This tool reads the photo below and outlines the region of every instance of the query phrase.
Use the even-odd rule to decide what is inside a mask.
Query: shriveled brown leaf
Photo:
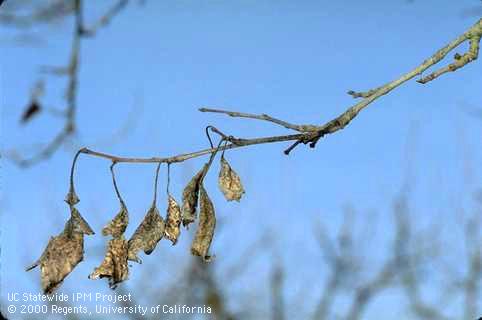
[[[158,243],[163,237],[165,226],[163,219],[160,215],[158,209],[154,206],[152,206],[128,242],[128,259],[140,263],[141,261],[137,255],[138,251],[143,250],[148,255],[152,253]]]
[[[214,234],[216,223],[216,219],[215,214],[214,207],[207,193],[202,184],[200,186],[200,212],[199,223],[193,242],[191,246],[191,254],[202,257],[204,261],[209,261],[213,258],[208,255],[209,250]]]
[[[123,205],[122,204],[120,210],[117,214],[102,230],[102,233],[104,236],[111,235],[115,238],[119,238],[124,233],[129,221],[129,218],[127,208]]]
[[[222,156],[220,161],[221,167],[218,180],[218,184],[220,189],[225,196],[226,200],[230,201],[234,200],[239,201],[245,192],[243,187],[239,176],[231,167],[226,159]]]
[[[65,278],[83,259],[83,241],[84,234],[92,234],[86,233],[85,225],[86,223],[84,219],[79,220],[80,214],[73,207],[71,218],[68,220],[62,233],[55,237],[51,237],[46,248],[38,261],[26,269],[28,271],[40,265],[41,275],[41,282],[44,293],[49,294],[53,293],[61,284]],[[82,227],[78,224],[81,223]]]
[[[108,278],[110,287],[115,288],[116,284],[120,283],[128,278],[128,243],[122,235],[118,238],[111,239],[108,243],[108,247],[103,261],[100,266],[95,269],[89,276],[90,279]]]
[[[202,169],[194,176],[183,190],[182,201],[182,220],[183,226],[187,227],[190,223],[194,222],[197,216],[196,214],[198,199],[199,185],[204,175],[208,168],[205,164]]]
[[[84,234],[91,235],[95,234],[94,232],[87,222],[81,215],[79,211],[73,206],[70,206],[71,212],[71,217],[68,221],[65,228],[70,227],[69,232],[78,232]]]
[[[168,204],[166,221],[165,225],[164,236],[171,241],[173,245],[175,245],[180,234],[181,212],[180,207],[174,198],[170,195],[168,195]]]
[[[40,265],[42,287],[45,294],[51,294],[60,286],[64,279],[75,267],[79,263],[83,260],[83,241],[84,234],[91,235],[94,233],[88,224],[75,207],[70,206],[71,216],[66,223],[63,231],[57,237],[51,237],[46,248],[37,262],[36,262],[25,270],[28,271]]]

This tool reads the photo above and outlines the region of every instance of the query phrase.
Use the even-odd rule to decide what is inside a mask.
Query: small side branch
[[[351,90],[347,92],[350,95],[355,98],[369,98],[375,96],[377,97],[381,95],[386,94],[385,89],[392,86],[393,84],[398,83],[395,87],[408,80],[409,80],[418,75],[439,62],[450,52],[464,42],[468,40],[470,41],[470,48],[468,52],[462,56],[458,54],[455,55],[455,62],[446,67],[436,71],[429,75],[416,81],[423,84],[435,79],[439,76],[450,71],[454,71],[464,66],[477,58],[479,49],[479,44],[482,33],[482,18],[477,23],[472,26],[468,31],[461,35],[427,59],[420,65],[412,71],[396,80],[374,89],[363,92],[358,92]],[[403,80],[399,84],[399,80]]]
[[[471,48],[466,55],[461,56],[457,65],[459,67],[451,71],[455,70],[475,59],[478,53],[479,43],[482,33],[482,18],[464,33],[439,50],[420,65],[411,71],[403,75],[397,79],[375,89],[365,92],[360,92],[348,91],[353,97],[363,97],[364,99],[349,108],[343,113],[334,119],[319,127],[318,135],[310,141],[310,147],[314,147],[320,138],[327,134],[333,133],[342,129],[352,121],[358,114],[362,110],[378,98],[390,92],[402,84],[421,74],[427,69],[441,61],[446,55],[465,41],[470,40],[471,44]],[[434,79],[445,72],[439,73],[431,79]]]
[[[21,167],[28,167],[43,160],[50,158],[69,136],[71,133],[67,127],[64,127],[50,142],[48,145],[44,146],[44,148],[33,156],[29,158],[25,158],[21,156],[14,150],[6,152],[6,157]]]
[[[202,112],[218,113],[225,114],[231,117],[249,118],[250,119],[262,120],[274,123],[284,127],[290,129],[300,132],[307,132],[316,130],[319,127],[312,125],[298,125],[292,124],[287,122],[270,116],[266,114],[258,114],[260,115],[231,111],[208,108],[200,108],[199,111]]]
[[[479,36],[475,36],[470,39],[470,45],[469,49],[465,54],[461,55],[456,53],[454,57],[455,61],[447,66],[442,68],[435,71],[429,75],[417,80],[418,83],[424,84],[435,79],[441,75],[445,73],[451,72],[455,71],[473,61],[477,59],[479,51],[479,45],[481,37]]]
[[[62,116],[65,120],[62,130],[46,145],[39,150],[32,157],[22,157],[15,150],[7,152],[7,156],[18,165],[23,167],[27,167],[49,158],[63,145],[65,141],[75,133],[76,129],[77,98],[78,92],[79,61],[82,41],[85,37],[94,35],[97,30],[106,25],[127,5],[128,0],[120,0],[111,8],[89,29],[85,28],[83,16],[83,0],[73,0],[72,5],[67,6],[61,1],[54,2],[54,4],[44,9],[45,13],[39,12],[35,14],[39,17],[44,16],[48,13],[52,15],[59,15],[61,16],[73,13],[75,19],[72,27],[73,31],[71,42],[71,48],[69,61],[66,66],[42,66],[40,72],[56,76],[65,76],[67,79],[67,88],[65,94],[66,110],[54,110],[53,114],[57,116]],[[32,95],[32,101],[36,101],[37,96]],[[37,113],[42,108],[38,106]],[[61,7],[63,11],[59,11]]]
[[[128,0],[118,0],[117,3],[110,8],[100,17],[96,23],[95,23],[89,28],[84,27],[82,31],[84,35],[90,36],[94,36],[97,31],[103,27],[107,26],[118,13],[128,4]]]
[[[364,92],[358,92],[351,90],[350,90],[346,93],[350,95],[354,98],[367,98],[371,96],[377,92],[381,87],[374,89]]]

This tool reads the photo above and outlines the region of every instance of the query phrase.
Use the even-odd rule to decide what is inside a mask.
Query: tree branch
[[[103,27],[107,26],[118,13],[128,4],[128,0],[118,0],[116,4],[107,10],[101,18],[89,28],[83,28],[83,31],[84,35],[90,36],[94,36],[97,31]]]
[[[361,111],[378,98],[390,92],[402,84],[418,75],[439,62],[450,52],[468,39],[471,45],[469,51],[462,56],[456,54],[456,62],[435,72],[419,81],[425,83],[449,71],[454,71],[458,69],[477,58],[479,50],[479,43],[482,36],[482,18],[480,20],[467,31],[442,48],[416,68],[397,79],[375,89],[364,92],[348,92],[355,97],[364,97],[362,101],[350,107],[337,117],[320,126],[308,125],[295,125],[279,119],[274,118],[265,114],[257,115],[232,111],[206,108],[198,109],[202,112],[222,113],[232,117],[240,117],[268,121],[282,126],[286,128],[301,132],[300,134],[248,139],[235,139],[231,137],[224,138],[232,143],[219,149],[223,150],[258,144],[286,141],[294,141],[292,145],[284,151],[288,155],[297,145],[309,143],[309,147],[315,147],[320,138],[327,134],[333,133],[346,127]],[[76,29],[70,66],[72,74],[67,94],[69,105],[67,112],[68,118],[66,133],[74,131],[75,99],[76,92],[79,44],[81,35],[85,33],[82,22],[81,0],[76,0]],[[87,149],[80,149],[83,153],[106,158],[120,162],[141,162],[145,163],[160,162],[165,162],[169,163],[178,162],[217,151],[218,147],[176,156],[164,158],[126,158],[109,155]],[[50,152],[40,154],[48,157],[63,141],[68,134],[58,136],[56,144],[50,145]],[[117,7],[110,12],[118,12],[124,5],[121,0]],[[24,164],[30,164],[35,161],[19,161]],[[33,160],[41,159],[37,157]]]
[[[214,148],[210,148],[188,153],[181,154],[169,157],[153,157],[147,158],[125,157],[117,156],[95,151],[85,148],[80,149],[79,152],[85,154],[97,157],[104,158],[117,163],[173,163],[182,162],[194,158],[220,151],[239,148],[253,145],[297,140],[302,139],[309,139],[314,133],[305,133],[303,134],[298,134],[275,136],[249,139],[227,138],[232,143]]]
[[[245,113],[215,109],[207,108],[200,108],[199,111],[202,112],[218,113],[225,114],[231,117],[237,117],[254,119],[268,121],[277,124],[286,128],[301,132],[307,132],[316,130],[319,127],[312,125],[298,125],[292,124],[287,122],[270,116],[266,114],[254,115],[256,114]]]
[[[477,35],[470,38],[470,46],[468,51],[463,55],[456,53],[454,56],[455,61],[447,66],[437,70],[429,75],[424,77],[421,79],[417,80],[417,82],[424,84],[436,78],[445,73],[450,72],[456,71],[456,70],[477,59],[479,51],[480,35]]]
[[[33,165],[43,160],[50,158],[76,130],[75,124],[76,120],[78,85],[79,61],[81,46],[81,40],[88,36],[93,36],[97,30],[106,25],[126,6],[128,0],[121,0],[106,12],[92,28],[86,29],[84,25],[82,2],[84,0],[73,0],[73,8],[62,2],[55,2],[50,6],[43,9],[45,13],[38,12],[32,16],[32,21],[37,16],[43,16],[49,14],[56,17],[69,14],[73,12],[75,20],[73,26],[73,34],[71,42],[71,48],[70,57],[68,65],[59,67],[45,66],[41,66],[41,72],[52,74],[58,76],[64,76],[68,77],[68,82],[65,94],[66,106],[65,111],[55,114],[65,116],[65,123],[61,131],[45,146],[35,154],[28,158],[21,157],[17,152],[13,151],[7,152],[7,156],[19,166],[26,167]],[[63,11],[59,13],[57,6],[62,6]],[[33,95],[31,99],[37,99]]]
[[[482,36],[482,19],[481,19],[465,33],[437,52],[418,67],[398,79],[378,88],[360,102],[351,107],[339,116],[323,125],[314,129],[298,134],[274,136],[261,138],[241,139],[226,135],[214,127],[210,126],[206,127],[206,133],[210,129],[221,136],[223,140],[231,142],[222,146],[221,143],[215,149],[211,144],[211,148],[164,158],[159,157],[143,158],[121,157],[91,150],[87,148],[83,148],[79,150],[76,156],[81,153],[107,159],[115,163],[121,162],[132,163],[170,163],[182,162],[195,157],[211,154],[211,161],[216,152],[253,145],[286,141],[295,141],[285,152],[286,155],[301,143],[310,143],[310,147],[315,147],[318,140],[326,134],[332,133],[342,129],[363,109],[376,99],[384,95],[392,90],[438,62],[452,50],[466,40],[471,39],[473,48],[475,42]],[[215,109],[201,108],[200,112],[209,112],[222,113],[234,117],[241,117],[269,121],[294,130],[300,130],[301,127],[286,122],[266,115],[256,115],[245,113]],[[74,94],[69,94],[68,99],[72,106],[72,115],[75,111]],[[80,11],[78,10],[77,31],[82,24]],[[76,0],[77,5],[75,9],[79,10],[80,0]],[[76,92],[69,87],[68,93]],[[71,65],[76,66],[76,62],[71,62]],[[74,76],[72,83],[76,83]],[[73,57],[72,61],[77,61]],[[75,164],[74,160],[72,171]]]
[[[424,71],[440,62],[446,55],[465,41],[469,40],[471,44],[469,52],[462,56],[457,55],[456,62],[453,64],[441,69],[426,77],[419,80],[420,83],[425,83],[436,78],[442,74],[451,71],[455,71],[468,63],[477,59],[479,48],[479,43],[482,36],[482,18],[464,33],[436,52],[416,68],[400,77],[377,88],[364,92],[349,91],[348,93],[354,97],[363,97],[364,99],[349,108],[339,116],[331,120],[320,126],[301,126],[293,125],[284,121],[270,117],[266,115],[256,115],[220,110],[203,108],[199,111],[208,112],[215,112],[227,114],[234,117],[242,117],[270,121],[295,130],[301,129],[302,127],[309,128],[308,132],[314,136],[307,140],[305,136],[293,143],[285,152],[287,154],[301,143],[310,143],[310,147],[315,147],[319,139],[325,135],[333,133],[346,127],[359,113],[362,110],[377,99],[418,75],[422,74]]]

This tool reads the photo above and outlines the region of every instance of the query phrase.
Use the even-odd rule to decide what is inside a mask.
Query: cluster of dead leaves
[[[199,197],[200,210],[198,228],[191,246],[191,254],[202,257],[204,261],[210,261],[213,256],[209,255],[209,250],[214,234],[216,223],[216,218],[214,206],[203,185],[203,180],[209,168],[209,162],[194,176],[185,188],[183,192],[182,219],[183,225],[187,227],[191,223],[195,221],[198,201]],[[239,176],[231,167],[224,156],[221,156],[220,169],[218,180],[218,184],[220,189],[228,201],[234,200],[239,201],[245,192]]]
[[[197,210],[199,202],[199,223],[191,247],[191,254],[202,257],[203,261],[209,261],[214,257],[208,253],[214,234],[216,223],[216,219],[214,206],[202,183],[211,163],[208,163],[192,178],[183,190],[181,208],[172,195],[168,194],[167,214],[165,219],[161,216],[154,200],[152,205],[129,240],[125,238],[124,234],[129,222],[128,210],[122,201],[120,210],[116,215],[102,230],[103,235],[112,237],[108,242],[104,258],[100,265],[89,275],[89,279],[96,279],[107,278],[110,287],[115,288],[117,284],[128,279],[129,271],[128,261],[143,263],[138,256],[139,250],[148,255],[152,253],[160,240],[164,237],[175,245],[180,235],[180,228],[181,222],[186,228],[197,219]],[[79,200],[72,190],[67,197],[71,212],[71,216],[61,234],[51,238],[46,248],[37,262],[27,268],[27,272],[40,264],[42,286],[44,293],[48,294],[52,293],[83,258],[83,238],[85,234],[92,235],[93,231],[74,206]],[[245,192],[239,177],[222,155],[218,183],[220,189],[228,201],[239,200]]]

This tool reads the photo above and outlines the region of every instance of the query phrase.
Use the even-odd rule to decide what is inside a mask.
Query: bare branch
[[[54,1],[45,1],[46,4],[36,5],[32,5],[36,2],[22,1],[9,1],[4,8],[5,12],[0,12],[0,23],[18,28],[30,28],[35,24],[43,23],[48,24],[57,22],[65,18],[74,11],[74,0],[56,0]],[[18,15],[13,12],[16,11],[27,11],[30,13],[26,14]]]
[[[335,252],[334,245],[324,231],[321,225],[319,225],[316,234],[321,249],[325,259],[329,265],[330,273],[325,283],[321,297],[320,297],[314,314],[312,319],[328,319],[330,310],[333,304],[333,302],[340,287],[342,280],[349,271],[350,258],[345,255],[347,254]]]
[[[346,317],[346,319],[351,320],[356,320],[361,318],[363,312],[370,301],[381,291],[385,289],[391,285],[396,275],[399,268],[394,260],[391,259],[385,263],[382,268],[378,273],[375,278],[360,287],[356,289],[354,299],[352,304]]]
[[[48,144],[39,152],[33,156],[29,158],[25,158],[21,156],[15,151],[6,151],[6,157],[13,161],[18,165],[22,167],[27,167],[46,159],[50,158],[55,151],[60,147],[65,140],[71,133],[64,127],[62,131],[58,133],[52,141]]]
[[[128,4],[128,0],[119,0],[115,5],[108,9],[100,19],[89,28],[84,27],[83,29],[83,33],[88,36],[94,36],[97,31],[103,27],[107,26],[118,13]]]
[[[478,51],[478,43],[482,34],[482,19],[481,19],[467,31],[439,50],[419,66],[395,80],[377,88],[366,92],[360,92],[348,91],[353,97],[365,97],[362,101],[354,105],[348,109],[342,114],[325,124],[319,128],[319,136],[315,138],[311,141],[310,147],[314,147],[318,140],[326,134],[330,134],[342,129],[356,117],[361,110],[380,97],[388,93],[402,84],[420,74],[443,59],[446,55],[465,41],[470,40],[472,48],[471,53],[477,48],[476,54]],[[466,57],[460,60],[466,61],[468,58]],[[471,61],[475,60],[475,56]],[[437,78],[438,75],[432,78]]]
[[[7,156],[20,166],[27,167],[49,158],[58,150],[69,137],[75,133],[76,129],[75,125],[76,121],[78,86],[79,60],[81,41],[84,37],[93,35],[101,27],[107,25],[118,12],[127,4],[128,0],[121,0],[114,6],[107,11],[93,27],[88,30],[84,27],[83,17],[82,0],[70,0],[65,3],[62,1],[56,1],[50,6],[42,8],[32,15],[33,22],[40,19],[49,21],[58,15],[64,16],[73,12],[75,19],[73,26],[73,36],[71,42],[71,48],[70,57],[68,65],[59,67],[45,66],[41,67],[41,72],[59,76],[66,76],[68,80],[67,88],[65,94],[66,106],[65,111],[56,110],[55,115],[62,115],[65,119],[65,123],[62,130],[45,146],[30,158],[21,157],[16,151],[8,151]],[[32,101],[37,101],[37,97],[32,94]]]
[[[261,138],[245,139],[230,138],[233,142],[230,144],[221,146],[178,155],[169,157],[163,157],[137,158],[116,156],[105,153],[94,151],[87,148],[83,148],[78,151],[81,153],[102,158],[121,163],[171,163],[182,162],[191,159],[220,151],[238,148],[253,145],[295,140],[304,139],[308,139],[313,136],[313,133],[307,133],[303,134],[299,134],[275,136],[265,137]]]
[[[79,58],[81,33],[82,27],[82,13],[81,0],[75,0],[75,17],[74,30],[76,30],[72,39],[70,59],[68,66],[64,68],[67,72],[68,76],[68,84],[66,92],[66,96],[67,108],[65,112],[65,123],[61,132],[58,133],[51,142],[46,145],[43,149],[39,151],[33,156],[29,158],[23,158],[19,156],[14,152],[8,152],[14,156],[9,157],[19,165],[25,167],[32,165],[50,157],[57,149],[61,147],[65,140],[75,132],[75,124],[76,102],[78,81]]]
[[[464,33],[439,50],[420,65],[413,70],[400,77],[400,78],[377,88],[364,92],[356,92],[351,90],[347,92],[355,98],[359,97],[368,98],[376,95],[375,99],[382,95],[387,93],[396,87],[418,75],[439,62],[450,52],[461,44],[468,40],[471,42],[471,48],[468,53],[464,55],[465,56],[456,55],[456,60],[462,60],[461,62],[456,61],[457,68],[443,72],[438,71],[436,75],[424,77],[424,78],[417,81],[421,83],[425,83],[448,71],[454,71],[471,61],[475,60],[477,58],[479,42],[482,35],[482,18]],[[470,57],[464,57],[468,54]],[[469,61],[466,61],[470,58],[473,58]],[[465,60],[466,62],[462,64]]]
[[[285,320],[284,311],[284,301],[283,297],[284,283],[284,274],[282,266],[279,264],[273,267],[271,278],[271,291],[272,315],[271,320]]]
[[[463,283],[463,289],[465,297],[464,316],[465,319],[475,318],[476,314],[480,293],[480,284],[479,280],[482,273],[482,257],[480,249],[480,243],[478,234],[480,229],[480,219],[478,213],[472,217],[468,219],[466,223],[466,230],[465,235],[468,271]],[[474,250],[470,250],[471,247]]]
[[[363,100],[347,109],[344,113],[320,126],[308,125],[297,125],[263,114],[259,115],[215,109],[201,108],[200,111],[226,114],[233,117],[241,117],[267,121],[280,125],[286,128],[302,132],[300,135],[281,136],[255,139],[225,139],[233,143],[225,149],[241,146],[292,140],[293,144],[284,151],[288,154],[301,143],[306,144],[313,148],[322,136],[344,129],[358,114],[362,110],[375,100],[391,91],[407,81],[418,75],[444,58],[447,54],[466,40],[470,40],[471,46],[469,52],[462,56],[457,56],[457,60],[453,66],[448,68],[453,71],[477,58],[479,42],[482,35],[482,19],[481,19],[467,31],[438,51],[419,66],[397,79],[373,90],[359,93],[352,91],[348,92],[355,97],[364,97]],[[90,33],[84,26],[82,20],[81,0],[75,0],[75,26],[76,30],[73,40],[73,45],[69,70],[69,84],[67,92],[68,107],[66,112],[67,116],[66,134],[57,136],[64,139],[75,130],[74,123],[76,106],[78,59],[80,47],[80,38]],[[127,0],[121,0],[108,11],[90,31],[94,33],[97,28],[106,24],[127,4]],[[212,152],[207,150],[203,150],[193,153],[188,156],[163,158],[165,162],[170,161],[174,162],[183,161],[189,158]],[[424,81],[429,78],[434,79],[441,74],[447,72],[442,69],[419,81]],[[136,161],[128,160],[125,162],[158,162],[159,158]],[[49,149],[56,145],[60,146],[63,140],[56,144],[50,144]],[[39,152],[47,157],[53,152]],[[23,163],[33,164],[35,161],[17,161]],[[45,157],[37,156],[33,159],[40,159]]]
[[[437,70],[429,75],[424,77],[421,79],[417,80],[417,82],[424,84],[435,79],[436,78],[445,73],[450,72],[456,71],[456,70],[477,59],[479,51],[480,35],[470,38],[470,45],[469,50],[464,54],[460,56],[457,52],[454,56],[455,61],[447,66]]]
[[[246,113],[231,111],[217,109],[205,108],[200,108],[199,111],[202,112],[218,113],[225,114],[231,117],[237,117],[254,119],[268,121],[277,124],[286,128],[301,132],[307,132],[316,130],[319,127],[312,125],[297,125],[289,123],[280,119],[274,118],[266,114],[255,115],[255,114]]]

